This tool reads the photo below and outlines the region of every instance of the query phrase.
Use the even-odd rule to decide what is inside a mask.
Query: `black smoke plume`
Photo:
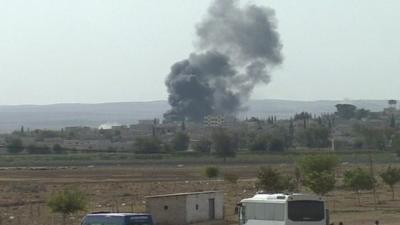
[[[196,29],[198,38],[197,51],[193,53],[186,59],[174,64],[166,80],[166,84],[169,94],[169,102],[172,109],[164,114],[165,119],[174,121],[186,119],[194,121],[200,121],[207,115],[214,114],[233,115],[242,109],[242,103],[248,100],[255,85],[262,83],[267,84],[270,80],[270,71],[275,66],[281,64],[282,60],[281,50],[282,46],[277,29],[274,9],[249,4],[240,9],[238,0],[215,0],[209,8],[208,13],[204,20],[197,25]]]

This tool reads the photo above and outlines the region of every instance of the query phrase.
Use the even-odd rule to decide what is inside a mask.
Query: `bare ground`
[[[89,195],[90,203],[87,211],[144,211],[144,196],[169,193],[214,190],[221,190],[225,192],[225,219],[230,223],[234,224],[237,217],[233,214],[235,205],[240,199],[251,196],[255,193],[255,177],[258,165],[236,165],[222,166],[221,170],[236,173],[241,177],[237,184],[233,184],[220,180],[208,180],[203,177],[202,172],[205,166],[166,166],[148,165],[143,167],[125,166],[95,167],[32,168],[4,168],[0,170],[0,225],[60,225],[60,217],[51,213],[46,206],[46,200],[51,194],[69,186],[76,186]],[[377,219],[384,225],[400,224],[400,200],[392,201],[390,191],[381,184],[378,188],[379,203],[375,207],[371,193],[362,193],[361,206],[358,206],[357,196],[352,192],[340,189],[331,193],[326,198],[331,212],[331,219],[336,225],[340,221],[353,225],[372,224]],[[69,217],[68,224],[78,225],[81,217],[85,212]],[[284,165],[274,165],[280,170],[287,172],[293,171],[292,166]],[[398,187],[395,191],[400,191]]]

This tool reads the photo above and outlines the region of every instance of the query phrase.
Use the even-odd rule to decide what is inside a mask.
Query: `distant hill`
[[[20,129],[21,126],[32,129],[59,129],[68,126],[86,126],[97,127],[102,124],[107,123],[132,124],[142,119],[162,118],[162,114],[170,108],[166,101],[153,101],[149,102],[131,102],[113,103],[91,104],[70,104],[36,105],[0,106],[0,131],[2,133]],[[272,115],[282,118],[289,118],[298,112],[306,111],[317,115],[322,113],[335,112],[335,105],[339,103],[344,103],[343,101],[332,101],[328,100],[318,101],[302,101],[280,100],[266,99],[268,100],[252,100],[247,104],[247,109],[237,115],[240,118],[255,116],[262,118]],[[353,104],[358,107],[368,109],[372,111],[380,111],[387,106],[387,100],[349,100],[344,102],[346,103]]]

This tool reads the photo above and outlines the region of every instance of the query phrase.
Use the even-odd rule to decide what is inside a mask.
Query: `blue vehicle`
[[[86,215],[83,219],[81,223],[81,225],[154,225],[153,220],[151,214],[143,213],[91,213]]]

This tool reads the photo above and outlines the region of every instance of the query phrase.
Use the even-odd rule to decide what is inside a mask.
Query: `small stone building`
[[[157,225],[185,225],[206,222],[216,220],[222,220],[224,217],[224,196],[223,192],[211,191],[203,192],[181,193],[165,195],[151,196],[146,197],[146,210],[153,215],[154,220]]]

